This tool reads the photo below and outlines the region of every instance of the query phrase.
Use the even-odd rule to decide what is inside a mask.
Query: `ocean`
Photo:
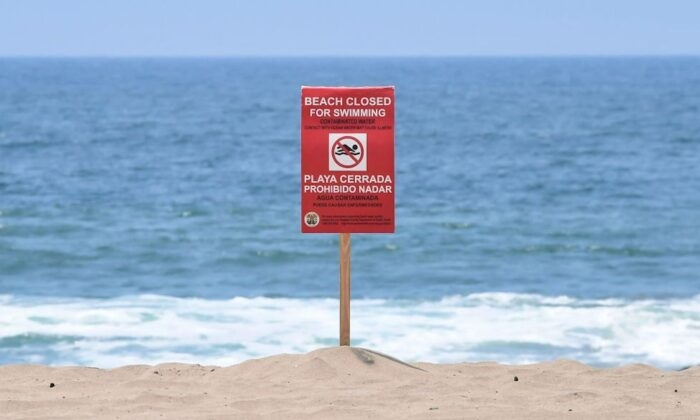
[[[224,365],[280,353],[297,353],[338,344],[338,236],[300,234],[300,85],[396,86],[396,233],[352,235],[352,345],[371,348],[408,361],[528,363],[569,357],[598,367],[644,362],[668,370],[700,363],[700,57],[514,58],[234,58],[228,59],[0,58],[0,362],[109,367],[138,363],[183,362]]]

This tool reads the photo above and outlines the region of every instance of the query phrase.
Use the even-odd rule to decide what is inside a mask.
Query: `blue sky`
[[[0,0],[0,56],[61,56],[219,56],[400,55],[593,55],[700,54],[700,0],[539,0],[427,1],[407,0],[298,1],[266,0]]]

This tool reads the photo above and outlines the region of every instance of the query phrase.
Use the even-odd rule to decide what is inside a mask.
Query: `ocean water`
[[[409,361],[455,362],[492,360],[511,364],[571,358],[602,367],[641,362],[672,370],[700,362],[700,58],[657,58],[135,59],[0,59],[0,363],[107,366],[175,361],[223,365],[273,354],[303,352],[337,343],[338,235],[302,235],[299,231],[299,98],[301,85],[396,85],[396,233],[392,235],[352,235],[352,344],[369,347]]]

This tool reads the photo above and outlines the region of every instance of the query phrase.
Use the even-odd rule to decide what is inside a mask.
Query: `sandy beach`
[[[143,418],[262,419],[397,419],[610,418],[700,418],[700,367],[693,367],[677,372],[662,371],[646,365],[632,365],[608,369],[596,369],[574,361],[564,360],[521,366],[511,366],[492,363],[439,364],[419,363],[410,365],[385,355],[361,348],[337,347],[322,349],[300,355],[281,355],[249,361],[229,367],[174,364],[128,366],[109,370],[85,367],[50,367],[31,365],[0,366],[0,417],[4,419],[117,419]]]

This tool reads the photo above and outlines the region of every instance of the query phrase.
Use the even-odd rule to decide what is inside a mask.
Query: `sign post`
[[[340,233],[339,239],[340,285],[339,289],[340,291],[339,297],[340,305],[340,316],[339,341],[341,346],[350,346],[350,275],[351,269],[350,265],[351,249],[350,233]]]
[[[339,233],[340,285],[340,346],[350,345],[350,233],[393,233],[395,229],[395,207],[394,202],[395,184],[394,161],[394,87],[302,87],[301,102],[301,229],[303,233]]]

